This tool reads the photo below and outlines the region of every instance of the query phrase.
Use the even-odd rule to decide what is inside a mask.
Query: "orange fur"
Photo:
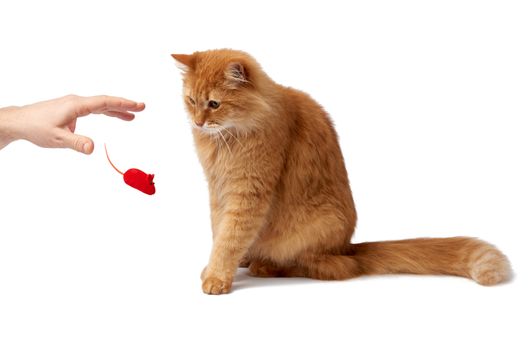
[[[209,184],[213,246],[209,263],[202,274],[203,291],[212,295],[230,292],[234,274],[239,264],[248,266],[251,274],[257,276],[299,276],[328,280],[345,279],[367,274],[410,273],[417,274],[448,274],[471,278],[484,285],[496,284],[507,279],[510,273],[509,263],[503,254],[488,243],[465,237],[424,239],[350,244],[357,218],[343,158],[332,123],[323,108],[305,93],[277,84],[264,73],[258,63],[246,53],[227,49],[199,52],[189,55],[172,55],[179,63],[184,75],[184,101],[193,126],[193,134],[198,154]]]

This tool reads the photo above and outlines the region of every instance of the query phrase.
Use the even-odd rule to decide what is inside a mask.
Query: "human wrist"
[[[17,120],[19,116],[21,107],[15,106],[0,108],[0,149],[6,146],[10,143],[20,138],[19,131],[17,127]]]

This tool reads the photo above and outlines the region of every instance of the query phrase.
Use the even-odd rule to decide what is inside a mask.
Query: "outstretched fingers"
[[[76,105],[79,106],[76,110],[78,116],[85,116],[91,114],[104,114],[126,120],[132,120],[134,116],[133,112],[138,112],[144,110],[146,104],[119,97],[112,96],[100,95],[101,96],[83,97],[73,97],[78,99]]]
[[[135,117],[136,116],[132,113],[128,112],[118,111],[113,110],[111,111],[106,111],[102,113],[105,114],[105,115],[118,118],[126,121],[130,121],[134,119]]]

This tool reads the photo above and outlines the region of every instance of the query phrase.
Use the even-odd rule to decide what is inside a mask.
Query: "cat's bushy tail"
[[[356,261],[357,268],[356,275],[388,274],[399,273],[456,275],[470,278],[483,285],[493,285],[509,279],[511,275],[511,270],[509,262],[505,255],[492,245],[477,239],[465,237],[454,237],[450,238],[423,238],[393,241],[371,242],[350,245],[348,255]]]

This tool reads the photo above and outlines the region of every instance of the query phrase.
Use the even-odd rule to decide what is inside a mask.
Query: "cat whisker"
[[[217,132],[215,133],[210,133],[210,138],[214,140],[215,140],[218,149],[223,147],[223,143],[222,143],[220,138]]]
[[[226,140],[221,130],[217,129],[216,130],[217,132],[221,137],[227,147],[230,154],[232,155],[232,152],[229,145]]]
[[[222,144],[220,143],[220,139],[217,134],[218,133],[213,133],[209,132],[208,134],[207,132],[208,137],[215,142],[218,149],[220,148]]]
[[[240,140],[231,132],[230,131],[230,130],[225,127],[221,125],[218,126],[221,128],[234,138],[240,145],[240,146],[244,147]]]

